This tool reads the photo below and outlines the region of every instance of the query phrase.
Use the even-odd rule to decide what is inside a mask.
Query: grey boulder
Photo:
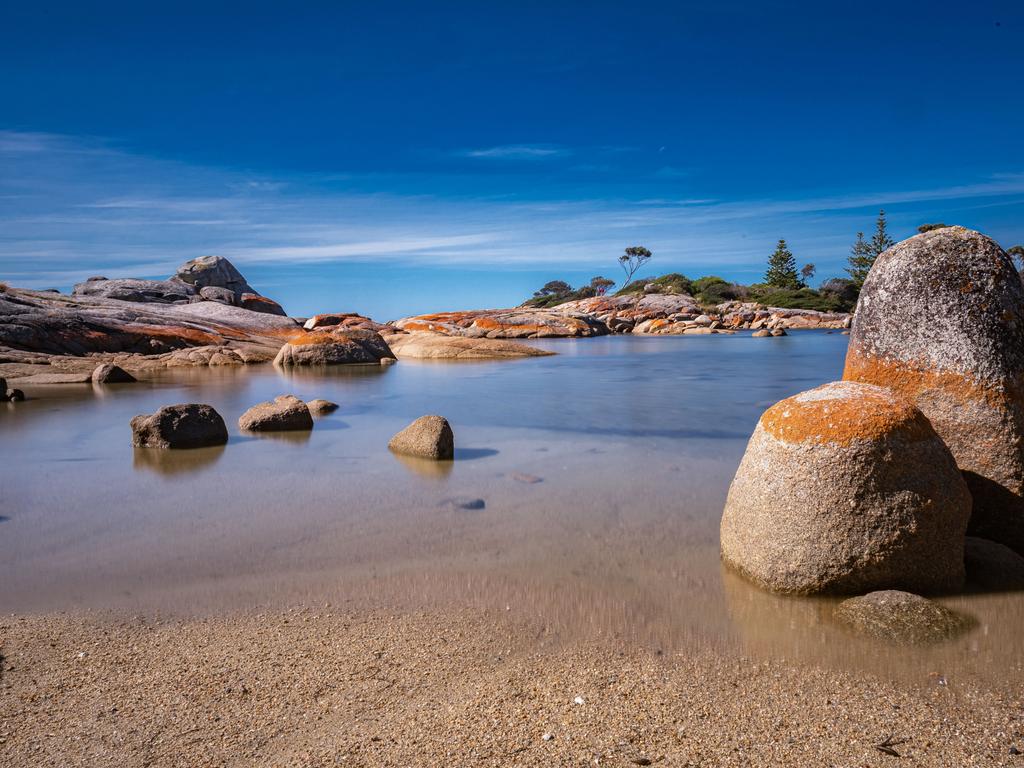
[[[395,453],[437,460],[450,460],[454,458],[454,434],[446,418],[436,415],[427,415],[419,418],[392,438],[387,447]]]
[[[131,421],[133,436],[132,446],[151,448],[194,448],[225,444],[229,438],[224,420],[211,406],[203,404],[179,404],[163,407],[153,414],[136,416]]]
[[[313,415],[318,416],[325,415],[333,412],[339,408],[338,404],[327,400],[318,398],[307,402],[306,404],[309,410]]]
[[[997,243],[982,234],[960,227],[947,227],[911,237],[881,254],[871,269],[860,293],[843,378],[897,389],[915,403],[949,447],[967,481],[975,503],[969,530],[975,535],[998,541],[1024,554],[1024,286],[1010,258]]]

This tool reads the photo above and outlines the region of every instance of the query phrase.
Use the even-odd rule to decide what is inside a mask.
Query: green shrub
[[[800,289],[774,289],[757,297],[757,301],[767,306],[792,309],[808,309],[826,312],[847,311],[841,301],[831,294],[824,294],[809,288]]]

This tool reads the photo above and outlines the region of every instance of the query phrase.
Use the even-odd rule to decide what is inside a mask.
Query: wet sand
[[[0,764],[14,766],[172,766],[647,765],[698,766],[1009,766],[1021,763],[1010,748],[1024,749],[1020,679],[989,687],[930,676],[912,684],[894,684],[873,676],[706,651],[666,653],[599,642],[563,644],[539,626],[518,622],[497,611],[348,615],[323,606],[282,613],[173,621],[62,616],[7,618],[0,625],[4,659],[0,695]],[[876,748],[889,742],[901,760]]]

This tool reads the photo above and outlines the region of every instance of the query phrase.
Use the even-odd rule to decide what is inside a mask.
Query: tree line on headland
[[[617,258],[624,275],[616,296],[646,293],[687,293],[693,295],[703,306],[710,307],[729,301],[751,301],[774,307],[826,311],[851,311],[855,305],[862,285],[876,258],[896,242],[887,232],[886,213],[881,209],[876,220],[874,232],[870,238],[858,231],[847,261],[846,277],[830,277],[814,288],[810,284],[817,271],[813,262],[799,266],[785,239],[780,239],[769,258],[763,282],[747,285],[731,282],[713,274],[692,280],[680,273],[670,273],[654,278],[635,278],[636,274],[653,258],[653,253],[644,246],[630,246]],[[617,282],[600,275],[593,277],[587,284],[574,288],[563,280],[550,280],[522,305],[539,308],[552,307],[571,301],[607,295]],[[1006,250],[1019,269],[1024,271],[1024,245],[1016,245]],[[917,227],[919,233],[947,227],[945,223],[929,223]]]

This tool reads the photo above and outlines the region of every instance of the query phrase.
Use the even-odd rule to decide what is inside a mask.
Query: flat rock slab
[[[37,374],[22,378],[12,379],[11,383],[16,383],[21,386],[30,385],[84,384],[92,382],[92,373],[47,373],[43,374]]]
[[[399,359],[435,359],[458,360],[489,359],[510,359],[553,355],[555,353],[515,341],[500,339],[460,337],[421,332],[393,334],[386,337],[389,347]]]
[[[975,627],[978,623],[973,618],[959,614],[919,595],[895,590],[883,590],[843,601],[834,612],[835,619],[857,634],[899,644],[931,644],[951,639]]]

